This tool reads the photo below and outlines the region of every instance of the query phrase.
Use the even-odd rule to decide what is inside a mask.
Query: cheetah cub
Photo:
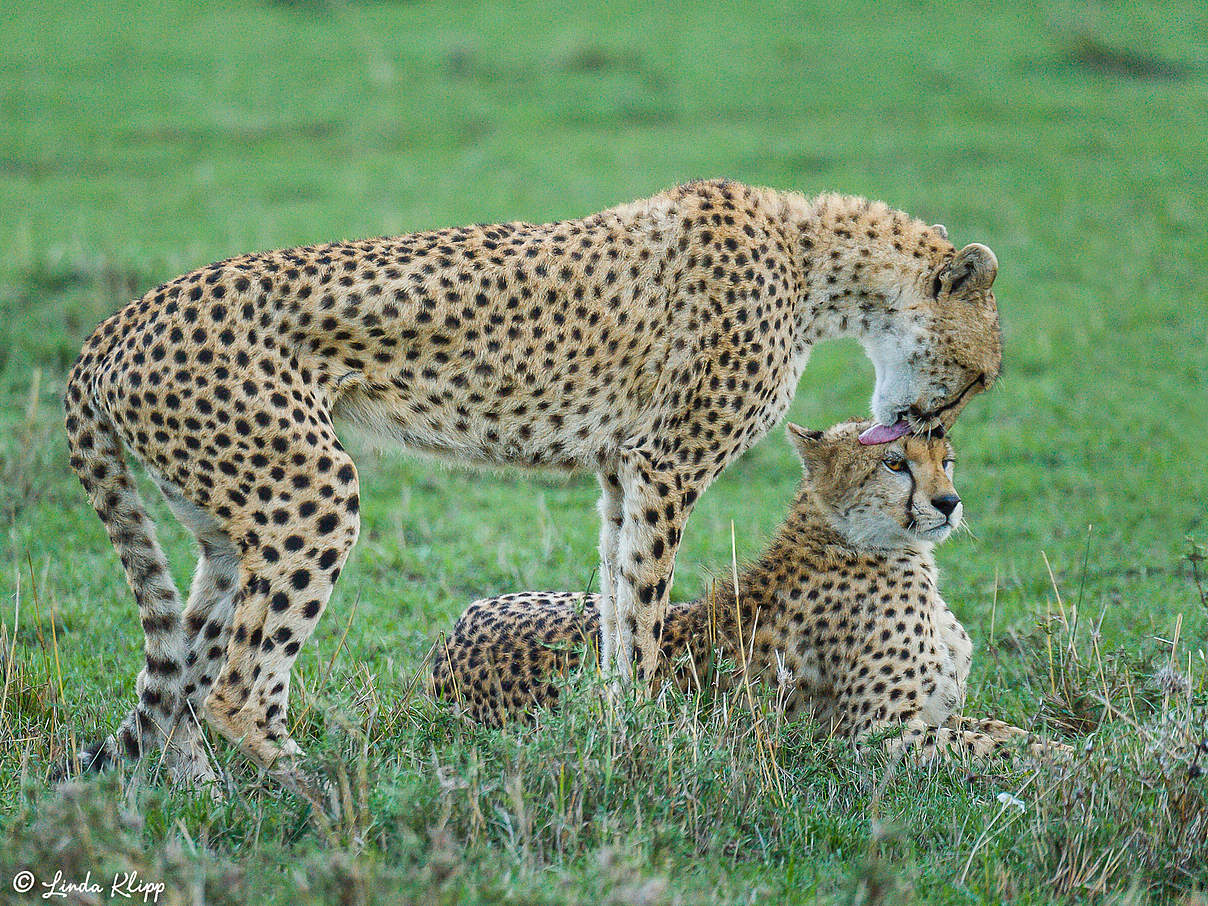
[[[1064,754],[1067,746],[1039,741],[1023,730],[995,720],[961,716],[972,652],[971,640],[939,594],[933,548],[961,524],[962,504],[952,482],[953,450],[941,430],[929,437],[909,435],[882,446],[863,446],[857,436],[869,425],[847,422],[820,433],[789,424],[789,436],[804,465],[804,476],[791,509],[764,555],[739,576],[737,601],[728,581],[708,598],[672,605],[661,630],[662,678],[690,690],[713,672],[716,648],[734,668],[715,677],[723,690],[740,684],[744,661],[752,679],[778,687],[777,703],[789,717],[809,713],[831,732],[859,739],[882,730],[901,729],[890,747],[920,749],[924,755],[948,754],[992,755],[1012,742],[1027,746],[1034,756]],[[495,724],[557,702],[558,690],[552,675],[578,666],[583,642],[599,638],[598,595],[526,592],[478,600],[461,616],[447,644],[440,646],[430,686],[437,695],[458,701],[474,719]]]

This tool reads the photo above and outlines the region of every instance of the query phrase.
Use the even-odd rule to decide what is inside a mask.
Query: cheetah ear
[[[824,432],[811,430],[790,422],[786,426],[788,437],[808,473],[812,463],[817,462],[823,447]]]
[[[948,265],[939,272],[935,279],[937,295],[943,292],[954,295],[959,294],[972,294],[988,290],[996,278],[998,267],[996,256],[988,247],[978,243],[971,243],[962,249]]]
[[[940,223],[937,223],[932,225],[931,229],[937,233],[941,238],[947,240],[949,237],[947,229],[945,225]]]

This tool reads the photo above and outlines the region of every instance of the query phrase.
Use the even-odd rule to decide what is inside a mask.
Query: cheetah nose
[[[961,501],[958,495],[952,494],[948,494],[932,498],[931,502],[934,508],[947,517],[951,515]]]

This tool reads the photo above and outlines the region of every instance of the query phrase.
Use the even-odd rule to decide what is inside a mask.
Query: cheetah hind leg
[[[175,517],[194,534],[201,551],[183,616],[186,650],[182,692],[184,699],[184,713],[182,717],[195,731],[199,743],[204,744],[200,722],[203,712],[205,698],[226,655],[226,647],[239,590],[239,562],[237,549],[215,518],[186,499],[176,486],[155,475],[155,479]],[[182,784],[196,786],[203,783],[217,801],[223,798],[220,776],[213,771],[202,751],[199,758],[178,758],[171,766],[174,780]]]
[[[288,731],[284,710],[289,691],[290,669],[302,640],[309,634],[274,624],[270,619],[275,613],[273,601],[283,610],[289,607],[279,595],[283,576],[249,573],[244,582],[227,635],[228,640],[222,665],[214,676],[203,706],[207,722],[238,750],[264,768],[269,777],[312,803],[317,808],[324,811],[325,785],[304,768],[304,752]],[[304,602],[290,602],[309,613]],[[314,608],[315,619],[320,608]]]
[[[89,399],[69,393],[68,428],[73,467],[104,524],[125,569],[129,583],[139,607],[144,634],[145,663],[136,680],[136,703],[114,734],[84,749],[56,775],[60,779],[79,770],[101,771],[121,760],[135,760],[162,748],[163,760],[173,779],[193,787],[203,785],[213,789],[213,775],[196,721],[189,715],[182,692],[185,650],[181,603],[165,557],[122,452],[122,441],[113,427],[94,410]]]
[[[223,660],[238,590],[238,561],[236,549],[212,517],[187,501],[174,485],[152,474],[176,518],[195,535],[201,550],[183,617],[186,650],[182,692],[182,713],[172,733],[174,743],[165,751],[164,762],[174,785],[205,791],[218,802],[224,798],[220,776],[214,771],[206,754],[200,724],[204,699]],[[138,733],[139,712],[137,708],[129,712],[116,738],[130,738]]]
[[[264,504],[266,510],[287,512],[287,507],[297,512],[297,520],[266,526],[255,520],[255,512],[242,512],[227,529],[238,541],[242,586],[232,622],[225,660],[204,702],[206,720],[228,740],[268,771],[269,775],[322,809],[326,787],[302,767],[303,751],[291,737],[286,720],[291,669],[299,651],[313,631],[359,531],[359,501],[356,473],[350,459],[332,438],[329,444],[310,447],[303,455],[316,459],[309,473],[330,472],[340,487],[332,485],[321,501],[289,499]],[[290,456],[291,468],[307,471],[307,463],[296,464]]]
[[[202,540],[202,555],[199,560],[184,615],[187,648],[183,691],[187,712],[182,718],[197,726],[198,737],[203,733],[200,723],[204,709],[204,700],[225,658],[225,649],[230,633],[230,625],[237,600],[239,579],[236,552],[231,542],[210,537]],[[209,767],[208,762],[187,762],[180,760],[172,765],[174,781],[193,786],[204,784],[215,800],[223,799],[221,777]]]
[[[218,545],[212,538],[202,541],[203,547],[184,614],[187,647],[183,690],[186,712],[183,718],[197,727],[197,735],[204,741],[200,724],[204,709],[204,700],[225,657],[225,648],[238,595],[239,576],[235,548],[228,542]],[[173,765],[174,778],[177,782],[194,786],[204,783],[215,800],[223,799],[221,778],[208,764],[179,762]]]

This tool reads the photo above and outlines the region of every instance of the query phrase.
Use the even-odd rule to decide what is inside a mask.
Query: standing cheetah
[[[322,612],[359,531],[358,472],[332,426],[338,421],[370,430],[413,450],[463,462],[594,470],[601,484],[602,625],[605,657],[646,680],[653,672],[677,546],[693,503],[719,472],[767,431],[786,411],[813,343],[830,337],[857,336],[876,367],[873,441],[929,426],[993,383],[1000,368],[1001,340],[992,285],[998,264],[989,249],[974,243],[957,252],[942,230],[865,199],[830,195],[814,198],[714,180],[697,182],[578,220],[545,224],[505,223],[247,255],[223,261],[161,285],[99,325],[69,376],[65,403],[71,462],[120,555],[143,618],[146,662],[137,682],[138,702],[112,738],[82,754],[93,767],[167,743],[166,761],[183,781],[212,780],[194,717],[201,713],[225,737],[288,783],[299,775],[285,718],[291,665]],[[124,457],[124,450],[145,466],[201,547],[193,588],[183,608]]]
[[[1033,755],[1064,754],[1067,746],[1030,740],[1027,732],[996,720],[975,720],[961,716],[972,652],[971,640],[938,592],[933,549],[961,523],[962,505],[952,482],[953,450],[939,430],[929,438],[908,436],[880,448],[859,444],[856,432],[865,425],[848,422],[822,433],[789,424],[789,434],[806,471],[792,508],[764,555],[738,577],[737,606],[733,585],[724,581],[710,597],[671,606],[665,618],[658,675],[689,691],[710,675],[722,690],[733,689],[747,678],[777,687],[777,706],[790,717],[809,712],[828,731],[858,739],[886,729],[902,729],[894,746],[919,748],[925,753],[993,755],[1003,742],[1028,741]],[[472,718],[491,724],[531,715],[536,707],[557,704],[556,675],[578,667],[583,649],[597,638],[602,598],[591,594],[526,592],[475,601],[458,621],[448,644],[439,645],[430,688],[438,695],[459,702]],[[717,653],[734,669],[716,671]]]

